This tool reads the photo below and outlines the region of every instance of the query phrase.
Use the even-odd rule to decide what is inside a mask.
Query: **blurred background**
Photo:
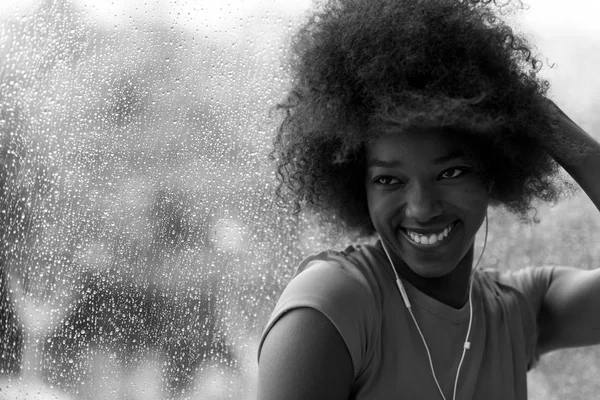
[[[330,236],[307,216],[294,219],[273,205],[274,176],[268,153],[277,121],[270,118],[269,109],[284,96],[288,78],[284,64],[289,37],[311,4],[309,0],[170,1],[166,0],[1,0],[0,5],[0,259],[0,399],[255,399],[257,341],[272,307],[303,256],[330,246],[345,247],[348,239]],[[552,82],[551,98],[594,137],[600,137],[600,26],[596,21],[600,6],[590,0],[537,0],[511,21],[537,45],[547,64],[541,73]],[[482,265],[502,269],[548,264],[571,265],[587,269],[600,267],[600,214],[580,192],[555,206],[538,206],[539,223],[523,224],[499,209],[491,214],[490,239]],[[548,353],[530,376],[530,399],[591,399],[600,391],[600,348],[584,348]]]

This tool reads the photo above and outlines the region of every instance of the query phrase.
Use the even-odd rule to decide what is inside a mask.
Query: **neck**
[[[417,274],[400,258],[392,256],[396,270],[400,277],[425,294],[447,305],[457,309],[463,307],[468,300],[469,292],[469,284],[473,263],[474,246],[471,246],[467,253],[461,260],[457,266],[448,274],[440,277],[432,278],[424,278]]]

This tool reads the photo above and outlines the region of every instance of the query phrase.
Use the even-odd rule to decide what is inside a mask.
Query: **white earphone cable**
[[[412,307],[407,294],[385,245],[381,239],[382,246],[385,253],[392,268],[396,281],[396,285],[407,308],[413,320],[424,345],[425,349],[427,353],[430,367],[434,380],[442,398],[447,400],[441,388],[435,372],[430,351],[425,338],[415,317],[412,311]],[[460,372],[466,353],[470,348],[469,338],[472,326],[473,320],[472,291],[473,287],[473,276],[475,271],[479,265],[486,248],[488,235],[488,218],[486,212],[485,220],[486,224],[484,244],[479,257],[470,275],[469,290],[469,322],[462,353],[461,359],[460,359],[454,384],[453,395],[453,400],[456,400],[456,394]]]
[[[488,232],[488,217],[486,211],[485,222],[485,234],[483,247],[475,266],[472,271],[470,276],[469,295],[469,306],[470,314],[468,327],[462,354],[457,370],[457,374],[455,380],[453,395],[453,399],[456,400],[456,394],[458,382],[459,374],[464,360],[466,355],[467,350],[469,350],[471,345],[469,341],[470,334],[472,326],[473,318],[472,292],[473,286],[473,278],[475,270],[477,269],[479,265],[486,248],[487,244]]]

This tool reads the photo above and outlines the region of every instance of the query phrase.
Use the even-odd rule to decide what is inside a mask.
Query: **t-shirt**
[[[354,376],[350,399],[363,400],[404,399],[437,399],[441,398],[433,378],[424,344],[395,284],[395,277],[381,248],[366,245],[348,248],[343,252],[328,251],[309,257],[301,263],[294,277],[282,294],[269,320],[260,342],[259,350],[270,329],[282,315],[293,309],[304,307],[314,308],[326,316],[336,328],[346,345],[353,364]],[[479,270],[474,273],[472,300],[473,306],[473,324],[470,338],[471,346],[464,359],[458,382],[456,399],[518,400],[527,398],[527,372],[540,357],[537,346],[539,329],[538,319],[543,298],[551,281],[552,268],[538,267],[503,273],[493,270]],[[428,344],[437,378],[447,399],[451,399],[457,370],[469,321],[469,305],[455,309],[428,296],[403,280],[416,319]]]

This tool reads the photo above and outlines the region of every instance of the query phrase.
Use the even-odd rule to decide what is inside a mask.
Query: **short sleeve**
[[[538,361],[540,354],[538,346],[541,308],[546,294],[551,283],[554,267],[529,267],[520,270],[508,272],[501,275],[501,282],[511,286],[521,293],[526,309],[522,314],[524,319],[523,324],[527,340],[528,356],[528,369],[531,369]]]
[[[269,331],[284,314],[294,309],[306,307],[315,309],[327,317],[338,331],[347,347],[352,360],[355,378],[359,376],[367,351],[367,345],[375,327],[377,311],[375,309],[373,298],[365,284],[353,274],[348,271],[339,263],[332,261],[317,260],[312,262],[290,282],[282,294],[269,320],[260,340],[258,354],[259,358],[263,342]]]

